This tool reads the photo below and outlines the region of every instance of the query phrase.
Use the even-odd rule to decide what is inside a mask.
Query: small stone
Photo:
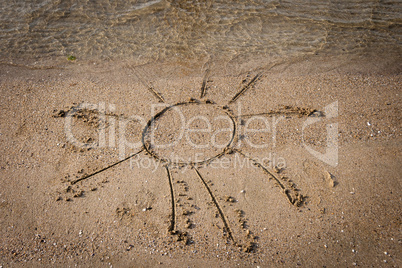
[[[183,210],[183,214],[182,212],[183,215],[187,215],[191,214],[191,212],[187,210]]]
[[[325,174],[325,179],[329,187],[331,187],[331,188],[335,186],[334,176],[331,173],[327,172]]]
[[[230,196],[225,196],[225,201],[228,202],[232,203],[236,202],[236,199]]]
[[[75,198],[80,197],[83,195],[84,191],[80,190],[82,191],[77,191],[79,192],[75,193],[73,197]]]
[[[66,193],[73,192],[74,192],[74,191],[71,186],[68,186],[65,190]]]
[[[51,116],[56,117],[65,117],[66,113],[66,111],[62,110],[54,110],[53,113],[53,115]]]

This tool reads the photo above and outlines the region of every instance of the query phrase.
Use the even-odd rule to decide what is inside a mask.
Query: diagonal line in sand
[[[205,72],[201,88],[201,93],[200,98],[202,98],[207,95],[206,94],[207,86],[206,88],[207,81],[209,77],[210,71],[208,68]]]
[[[272,178],[275,180],[278,185],[282,190],[282,193],[284,193],[288,200],[291,204],[297,206],[301,204],[297,202],[298,200],[292,197],[289,192],[290,190],[285,187],[284,185],[277,176],[274,175],[274,173],[257,161],[251,158],[239,150],[237,149],[233,149],[233,150],[254,163],[254,165],[260,168],[267,174]]]
[[[236,243],[232,234],[232,232],[227,221],[225,216],[217,201],[217,200],[209,187],[196,167],[194,167],[194,169],[199,178],[207,190],[220,215],[221,218],[225,226],[225,228],[228,233],[230,239],[236,244]]]
[[[142,78],[139,74],[139,71],[133,67],[129,67],[133,72],[138,79],[153,95],[160,101],[164,103],[165,101],[161,94],[156,91],[151,85],[146,82]]]
[[[234,102],[250,88],[257,80],[261,77],[262,73],[259,73],[251,79],[251,81],[244,86],[243,87],[238,93],[236,93],[234,97],[230,100],[228,104],[230,104]]]
[[[137,155],[144,151],[144,148],[141,149],[141,150],[136,153],[129,156],[108,166],[99,170],[96,171],[88,175],[85,175],[78,179],[70,182],[73,185],[79,182],[87,179],[93,176],[109,169],[123,162],[124,162]]]
[[[263,75],[265,73],[266,73],[271,70],[271,69],[283,63],[283,60],[282,63],[280,62],[274,63],[265,69],[266,70],[261,71],[251,79],[251,81],[241,88],[228,103],[229,104],[233,103],[234,102],[239,98],[250,88],[254,85],[256,81],[260,79]]]

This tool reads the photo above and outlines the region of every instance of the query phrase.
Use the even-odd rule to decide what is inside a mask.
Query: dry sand
[[[0,267],[60,266],[125,267],[270,267],[274,266],[331,267],[401,267],[401,131],[401,79],[399,66],[392,65],[386,71],[383,65],[375,67],[366,64],[316,64],[329,59],[314,60],[305,61],[267,71],[262,68],[251,72],[213,70],[206,80],[200,72],[179,68],[173,64],[155,64],[132,68],[125,64],[79,65],[79,61],[57,68],[45,69],[4,64],[0,66],[1,113],[0,142],[2,153],[0,163]],[[236,135],[234,142],[243,142],[234,149],[203,149],[203,156],[212,157],[222,151],[226,154],[205,166],[193,168],[170,165],[145,168],[155,156],[162,157],[175,153],[184,157],[193,156],[197,151],[184,144],[169,149],[143,151],[136,156],[75,184],[70,183],[110,165],[141,149],[120,148],[122,122],[131,116],[150,120],[153,106],[160,104],[160,97],[169,104],[200,98],[202,88],[207,91],[202,101],[208,99],[216,103],[216,111],[207,105],[189,105],[185,115],[225,116],[223,108],[240,89],[251,83],[250,87],[235,101],[229,104],[237,127],[245,125],[238,116],[240,106],[242,115],[259,114],[270,124],[268,131]],[[75,138],[81,142],[104,144],[102,148],[78,148],[66,138],[64,113],[82,103],[106,105],[106,123],[99,125],[99,113],[90,109],[82,110],[72,119]],[[337,124],[338,165],[330,166],[306,151],[306,146],[325,153],[328,124]],[[173,134],[177,121],[173,115],[162,117],[158,124],[160,141],[167,141]],[[131,142],[141,142],[144,127],[139,124],[127,124],[124,138]],[[337,102],[338,114],[331,119],[324,113],[325,107]],[[302,130],[303,123],[311,117],[320,120]],[[256,148],[246,143],[246,139],[256,144],[268,143],[266,148]],[[256,161],[242,167],[238,166],[246,159],[245,154]],[[250,122],[249,128],[262,129],[261,121]],[[201,143],[205,135],[192,136]],[[266,71],[255,81],[251,80],[262,71]],[[99,132],[105,133],[105,141],[99,136]],[[174,195],[172,216],[172,190]]]

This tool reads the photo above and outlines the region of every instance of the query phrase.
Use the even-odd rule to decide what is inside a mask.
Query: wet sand
[[[2,152],[0,163],[0,266],[5,267],[58,266],[135,267],[242,267],[303,266],[350,267],[355,266],[400,267],[401,221],[400,181],[401,167],[401,86],[400,65],[391,61],[343,61],[339,59],[310,59],[270,69],[254,65],[211,69],[210,73],[176,63],[157,63],[134,67],[126,63],[82,64],[78,61],[68,63],[59,68],[45,68],[17,66],[6,64],[0,66],[1,113],[0,144]],[[236,133],[236,146],[227,146],[215,151],[208,148],[203,151],[208,156],[224,152],[221,156],[195,167],[157,164],[153,159],[173,153],[185,157],[198,152],[186,147],[146,152],[142,150],[143,123],[152,118],[153,108],[160,112],[162,100],[168,104],[183,103],[212,102],[220,109],[231,112],[238,128],[247,124],[248,115],[258,115],[267,121],[250,122],[249,129],[269,129],[264,132]],[[329,164],[314,156],[307,148],[323,154],[326,150],[328,126],[336,127],[337,161]],[[101,145],[95,148],[81,147],[66,136],[66,114],[75,108],[81,111],[72,117],[74,137],[78,143]],[[167,141],[176,121],[173,116],[159,122],[160,141]],[[186,110],[186,116],[202,115],[215,116],[207,105]],[[104,111],[103,115],[90,108],[78,109],[84,102]],[[330,117],[328,107],[337,104],[337,113]],[[113,166],[117,162],[138,152],[139,154]],[[123,123],[134,116],[139,122]],[[249,144],[268,144],[263,149]],[[192,137],[201,142],[205,135]],[[315,123],[308,125],[310,118],[318,119]],[[237,93],[242,93],[232,102]]]

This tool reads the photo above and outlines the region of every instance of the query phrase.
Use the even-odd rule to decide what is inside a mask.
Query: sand
[[[126,63],[82,64],[78,61],[65,63],[61,68],[28,67],[5,64],[0,65],[1,115],[0,137],[2,153],[0,163],[0,267],[58,266],[107,267],[270,267],[274,266],[331,267],[400,267],[401,232],[401,181],[401,79],[399,66],[385,64],[374,66],[361,62],[353,64],[327,64],[310,59],[272,69],[255,68],[245,72],[240,68],[236,72],[211,70],[209,74],[170,63],[151,64],[134,67]],[[167,148],[156,148],[152,142],[143,148],[144,127],[165,104],[172,105],[183,102],[187,108],[184,113],[187,118],[197,116],[231,118],[237,128],[215,136],[218,147],[195,148],[186,142]],[[173,142],[181,117],[169,109],[156,122],[158,143]],[[209,132],[193,132],[189,139],[197,145],[207,144],[210,139]],[[337,153],[327,159],[321,157],[327,149],[329,133],[331,145],[336,145]],[[228,120],[212,125],[212,131],[233,127]],[[71,119],[74,140],[66,134],[66,119]],[[165,162],[170,155],[179,156],[170,162]],[[189,127],[206,129],[201,123]],[[256,114],[261,119],[247,120]],[[252,132],[240,132],[247,126]]]

